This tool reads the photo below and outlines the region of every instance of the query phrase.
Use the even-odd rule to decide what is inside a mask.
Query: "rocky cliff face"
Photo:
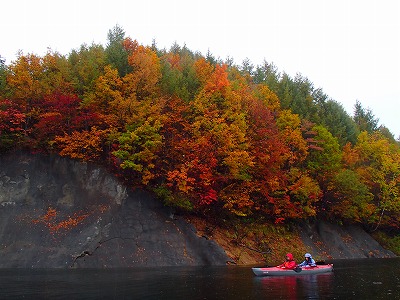
[[[141,190],[130,190],[102,168],[94,165],[55,156],[46,156],[17,153],[0,157],[0,268],[103,268],[143,266],[216,265],[223,265],[237,256],[233,253],[239,249],[242,260],[235,263],[257,264],[264,260],[257,252],[246,248],[232,249],[232,242],[222,233],[209,239],[199,237],[194,227],[172,213],[149,194]],[[340,226],[319,222],[311,226],[305,226],[300,230],[302,240],[316,258],[327,259],[380,257],[395,257],[393,253],[384,249],[358,226]],[[216,238],[224,250],[212,239]]]
[[[353,225],[341,226],[320,221],[310,226],[303,226],[301,232],[302,239],[311,251],[320,257],[326,259],[338,259],[361,258],[384,258],[397,257],[394,253],[384,248],[365,231],[363,230],[361,226]]]
[[[144,191],[130,191],[114,177],[98,166],[55,156],[46,156],[18,153],[0,157],[0,267],[5,268],[23,267],[34,268],[97,267],[169,266],[182,265],[224,265],[229,259],[224,250],[213,241],[198,237],[195,228],[181,219],[173,216],[170,211]]]

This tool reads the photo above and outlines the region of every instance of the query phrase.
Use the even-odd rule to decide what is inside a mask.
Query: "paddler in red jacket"
[[[293,255],[290,253],[289,252],[286,256],[286,261],[282,264],[277,266],[278,268],[287,269],[291,269],[291,270],[296,268],[296,263],[294,259],[293,260]]]

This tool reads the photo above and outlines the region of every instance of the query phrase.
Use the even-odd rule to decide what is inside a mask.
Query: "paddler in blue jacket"
[[[306,253],[305,256],[305,260],[297,266],[302,267],[313,267],[317,266],[314,259],[312,257],[310,253]]]

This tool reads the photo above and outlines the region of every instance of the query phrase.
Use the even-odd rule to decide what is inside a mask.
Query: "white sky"
[[[400,136],[400,9],[400,1],[396,0],[242,0],[204,0],[200,1],[180,0],[159,0],[139,1],[117,0],[110,1],[96,0],[71,0],[67,1],[47,0],[8,0],[0,4],[1,11],[0,24],[2,29],[0,40],[0,56],[6,59],[6,65],[15,59],[19,49],[25,54],[32,53],[44,56],[48,47],[65,55],[83,44],[100,43],[106,45],[108,30],[119,24],[125,31],[126,35],[145,45],[151,45],[153,38],[159,48],[169,49],[174,42],[205,55],[208,49],[216,57],[224,60],[230,55],[238,65],[247,57],[256,66],[265,60],[276,65],[281,72],[286,72],[292,77],[299,73],[306,77],[329,96],[340,103],[352,115],[355,102],[359,100],[365,108],[369,108],[384,126],[389,128],[396,138]]]

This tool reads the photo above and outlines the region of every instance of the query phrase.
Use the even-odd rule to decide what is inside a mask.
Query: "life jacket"
[[[289,253],[286,255],[287,259],[282,265],[278,266],[279,267],[289,269],[294,269],[296,267],[296,263],[295,262],[292,254],[290,253]]]

